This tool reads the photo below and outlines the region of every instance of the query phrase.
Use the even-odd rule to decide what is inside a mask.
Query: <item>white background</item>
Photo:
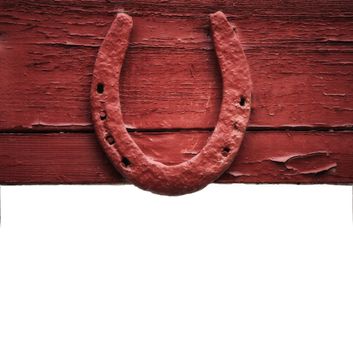
[[[149,194],[130,186],[78,186],[2,187],[2,225],[0,231],[0,349],[70,350],[89,349],[156,350],[301,349],[316,349],[353,350],[353,259],[352,198],[351,187],[331,186],[283,186],[213,185],[200,192],[187,196],[171,198]]]

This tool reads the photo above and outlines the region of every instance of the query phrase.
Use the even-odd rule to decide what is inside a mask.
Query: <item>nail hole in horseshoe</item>
[[[101,111],[99,116],[101,120],[106,120],[107,119],[107,115],[106,111]]]
[[[221,153],[223,153],[221,154],[225,157],[229,154],[230,150],[230,148],[226,146],[226,147],[223,148]]]
[[[111,135],[107,135],[105,139],[106,139],[107,142],[111,145],[113,145],[115,142],[115,140]]]
[[[101,94],[104,92],[104,84],[102,83],[98,83],[97,86],[97,91],[100,95]]]
[[[128,158],[124,157],[123,156],[121,162],[124,167],[129,167],[131,164],[130,160]]]
[[[241,107],[245,106],[246,102],[246,98],[243,96],[241,96],[240,99],[239,103]]]

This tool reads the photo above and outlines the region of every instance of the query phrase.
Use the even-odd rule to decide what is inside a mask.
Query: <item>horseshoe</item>
[[[232,163],[238,151],[244,136],[250,113],[251,97],[251,82],[248,64],[237,34],[222,12],[219,11],[210,15],[213,40],[223,81],[223,92],[222,103],[217,124],[207,143],[201,151],[191,159],[176,165],[167,165],[157,161],[145,155],[130,136],[124,124],[120,105],[119,86],[120,74],[133,25],[132,18],[126,14],[117,14],[99,50],[95,64],[91,90],[91,100],[92,118],[97,136],[105,152],[116,169],[131,182],[142,189],[165,195],[180,195],[193,192],[201,189],[217,179]]]

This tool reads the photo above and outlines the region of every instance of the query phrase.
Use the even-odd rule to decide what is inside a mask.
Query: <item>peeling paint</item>
[[[131,129],[211,128],[215,126],[221,101],[222,82],[208,27],[207,15],[221,8],[230,18],[231,22],[241,20],[241,40],[247,54],[254,83],[255,98],[250,123],[250,127],[269,127],[330,125],[339,127],[352,126],[352,85],[353,2],[349,0],[330,1],[317,0],[314,7],[310,1],[296,0],[290,7],[283,1],[243,1],[235,6],[233,1],[196,0],[170,1],[149,0],[147,3],[139,0],[120,1],[80,0],[14,1],[0,1],[1,33],[1,56],[0,77],[5,83],[0,85],[0,130],[9,130],[21,124],[24,130],[29,129],[39,116],[51,131],[51,123],[66,124],[77,130],[83,123],[92,125],[89,118],[89,90],[93,65],[97,51],[109,27],[113,16],[122,7],[126,13],[135,17],[135,28],[121,80],[121,96],[125,124]]]
[[[299,174],[318,174],[323,172],[328,171],[337,167],[337,163],[330,158],[330,154],[324,151],[315,152],[304,154],[293,154],[280,157],[274,157],[269,160],[274,162],[283,164],[288,170],[292,170]]]

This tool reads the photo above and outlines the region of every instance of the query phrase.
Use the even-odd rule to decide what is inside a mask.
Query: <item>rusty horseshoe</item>
[[[222,103],[218,120],[214,130],[207,143],[199,153],[189,160],[175,165],[167,165],[157,161],[145,155],[130,136],[124,124],[120,105],[119,86],[120,74],[133,25],[132,18],[126,14],[117,14],[99,50],[95,64],[91,92],[91,103],[93,123],[99,140],[105,152],[116,169],[135,185],[145,190],[167,195],[179,195],[197,191],[220,177],[225,170],[230,166],[238,151],[244,136],[250,113],[251,99],[251,82],[248,64],[240,42],[234,28],[227,20],[226,16],[219,11],[210,15],[213,40],[223,82],[223,90]]]

